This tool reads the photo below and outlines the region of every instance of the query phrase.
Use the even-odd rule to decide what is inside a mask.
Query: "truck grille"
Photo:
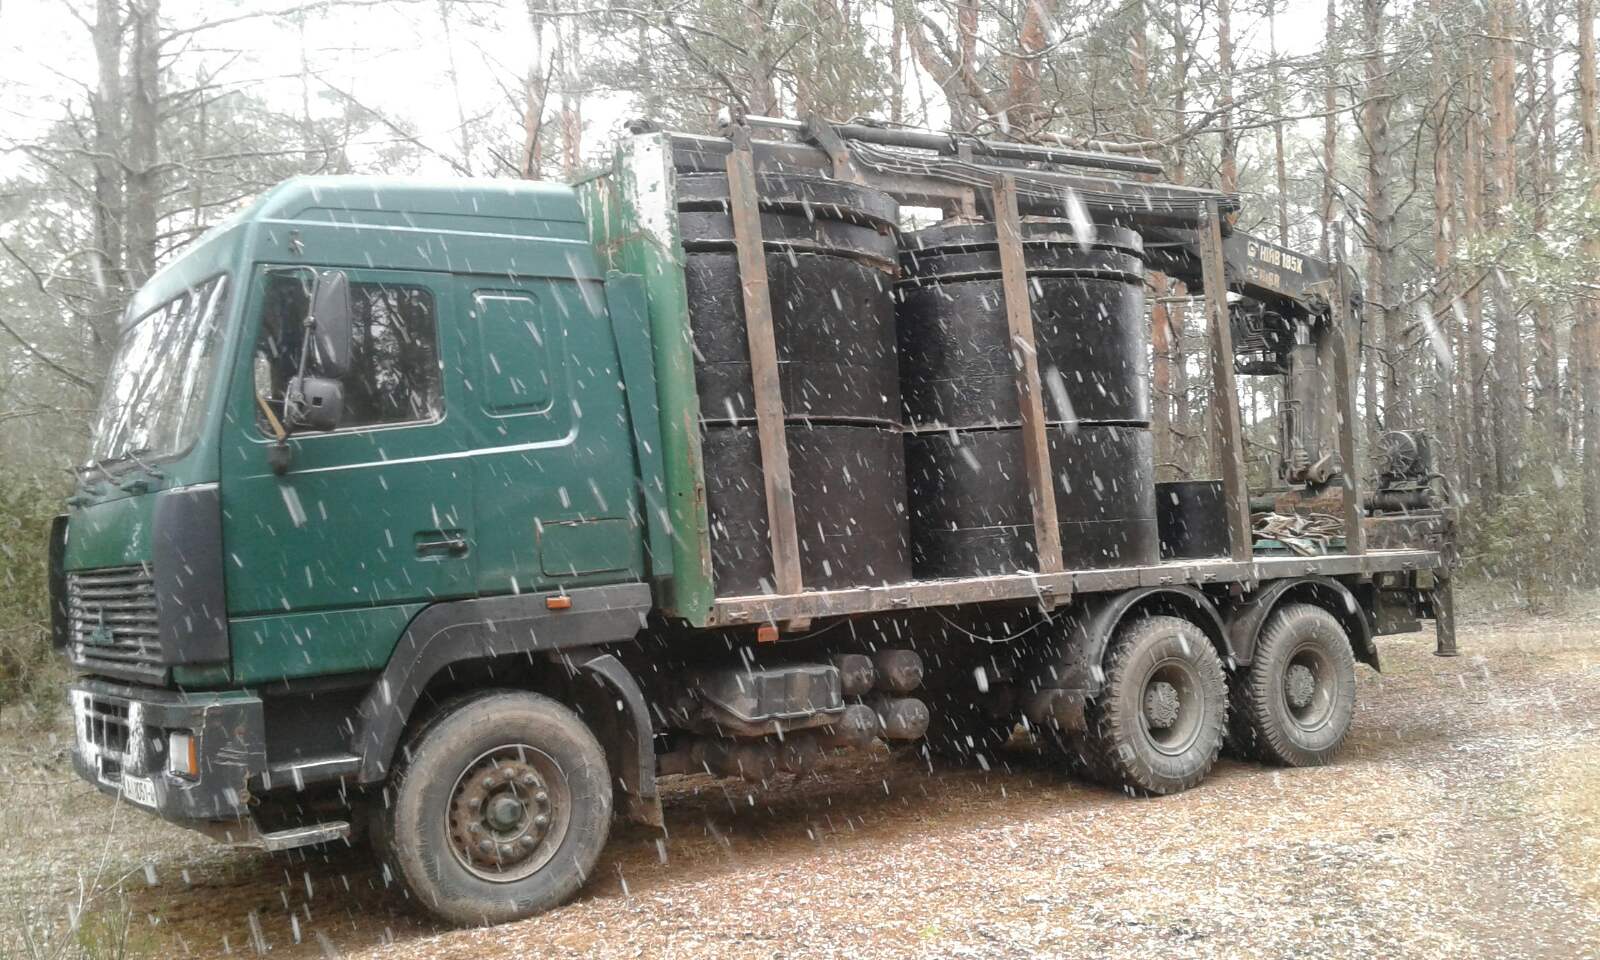
[[[67,582],[69,634],[74,660],[83,665],[101,664],[162,670],[154,582],[148,569],[143,564],[69,573]]]

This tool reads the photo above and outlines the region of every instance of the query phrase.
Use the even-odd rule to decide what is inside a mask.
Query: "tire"
[[[458,925],[495,924],[533,915],[559,905],[575,894],[591,874],[607,839],[612,819],[612,785],[603,750],[593,734],[571,709],[547,697],[530,692],[498,691],[455,703],[425,724],[407,742],[385,795],[389,802],[374,812],[373,847],[392,877],[399,880],[419,904],[439,918]]]
[[[1287,604],[1273,611],[1259,633],[1252,662],[1230,679],[1233,719],[1230,725],[1230,747],[1241,755],[1290,768],[1328,764],[1345,740],[1352,722],[1356,694],[1354,660],[1350,640],[1338,620],[1329,611],[1307,604]]]
[[[1202,781],[1216,761],[1227,730],[1228,701],[1223,667],[1209,638],[1197,625],[1173,616],[1151,616],[1121,626],[1103,660],[1104,690],[1086,706],[1086,729],[1077,740],[1085,769],[1098,780],[1142,794],[1168,795],[1192,788]]]

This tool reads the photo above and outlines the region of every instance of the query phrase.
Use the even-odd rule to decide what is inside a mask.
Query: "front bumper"
[[[266,773],[262,701],[244,692],[187,693],[83,679],[68,688],[75,726],[73,765],[77,773],[105,793],[124,796],[130,803],[175,823],[204,828],[208,822],[248,820],[251,779]],[[193,779],[170,772],[167,755],[169,733],[182,732],[196,737],[198,773]]]

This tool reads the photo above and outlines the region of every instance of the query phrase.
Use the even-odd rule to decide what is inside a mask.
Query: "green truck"
[[[365,838],[419,905],[455,923],[498,922],[560,905],[593,873],[615,815],[662,825],[658,777],[700,772],[765,780],[877,740],[925,755],[992,759],[1020,724],[1073,770],[1140,794],[1170,793],[1199,784],[1223,747],[1281,765],[1326,763],[1351,723],[1356,661],[1379,665],[1373,637],[1438,620],[1440,653],[1452,653],[1449,523],[1425,436],[1394,434],[1371,492],[1355,464],[1348,347],[1360,303],[1350,272],[1232,232],[1233,197],[1161,182],[1145,160],[899,129],[745,118],[715,138],[635,126],[603,173],[575,186],[517,181],[301,177],[274,188],[167,264],[130,301],[80,485],[51,533],[54,636],[71,663],[76,772],[108,794],[229,843],[276,850]],[[1204,290],[1219,395],[1220,481],[1157,486],[1148,453],[1146,266]],[[1284,377],[1278,483],[1251,496],[1244,477],[1235,374]],[[1068,377],[1077,314],[1046,309],[1048,290],[1115,298],[1133,372],[1096,360]],[[996,351],[978,379],[922,376],[938,332],[967,321]],[[1326,503],[1344,524],[1335,536],[1262,535],[1251,513],[1290,520]],[[905,311],[931,289],[952,316],[931,327]],[[937,236],[905,227],[912,206],[944,216]],[[1109,396],[1099,377],[1122,377],[1123,408],[1089,416]],[[951,383],[997,399],[981,418]]]

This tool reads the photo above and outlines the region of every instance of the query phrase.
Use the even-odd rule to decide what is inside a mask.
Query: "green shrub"
[[[62,667],[49,642],[48,570],[48,534],[51,517],[60,510],[60,496],[36,483],[0,476],[0,705],[21,705],[39,717],[47,718],[55,713],[52,707],[59,699]]]
[[[1516,602],[1532,610],[1547,610],[1592,581],[1595,571],[1590,569],[1591,532],[1585,528],[1581,486],[1574,467],[1536,454],[1537,446],[1532,444],[1516,490],[1467,507],[1462,516],[1463,575],[1508,590]]]

